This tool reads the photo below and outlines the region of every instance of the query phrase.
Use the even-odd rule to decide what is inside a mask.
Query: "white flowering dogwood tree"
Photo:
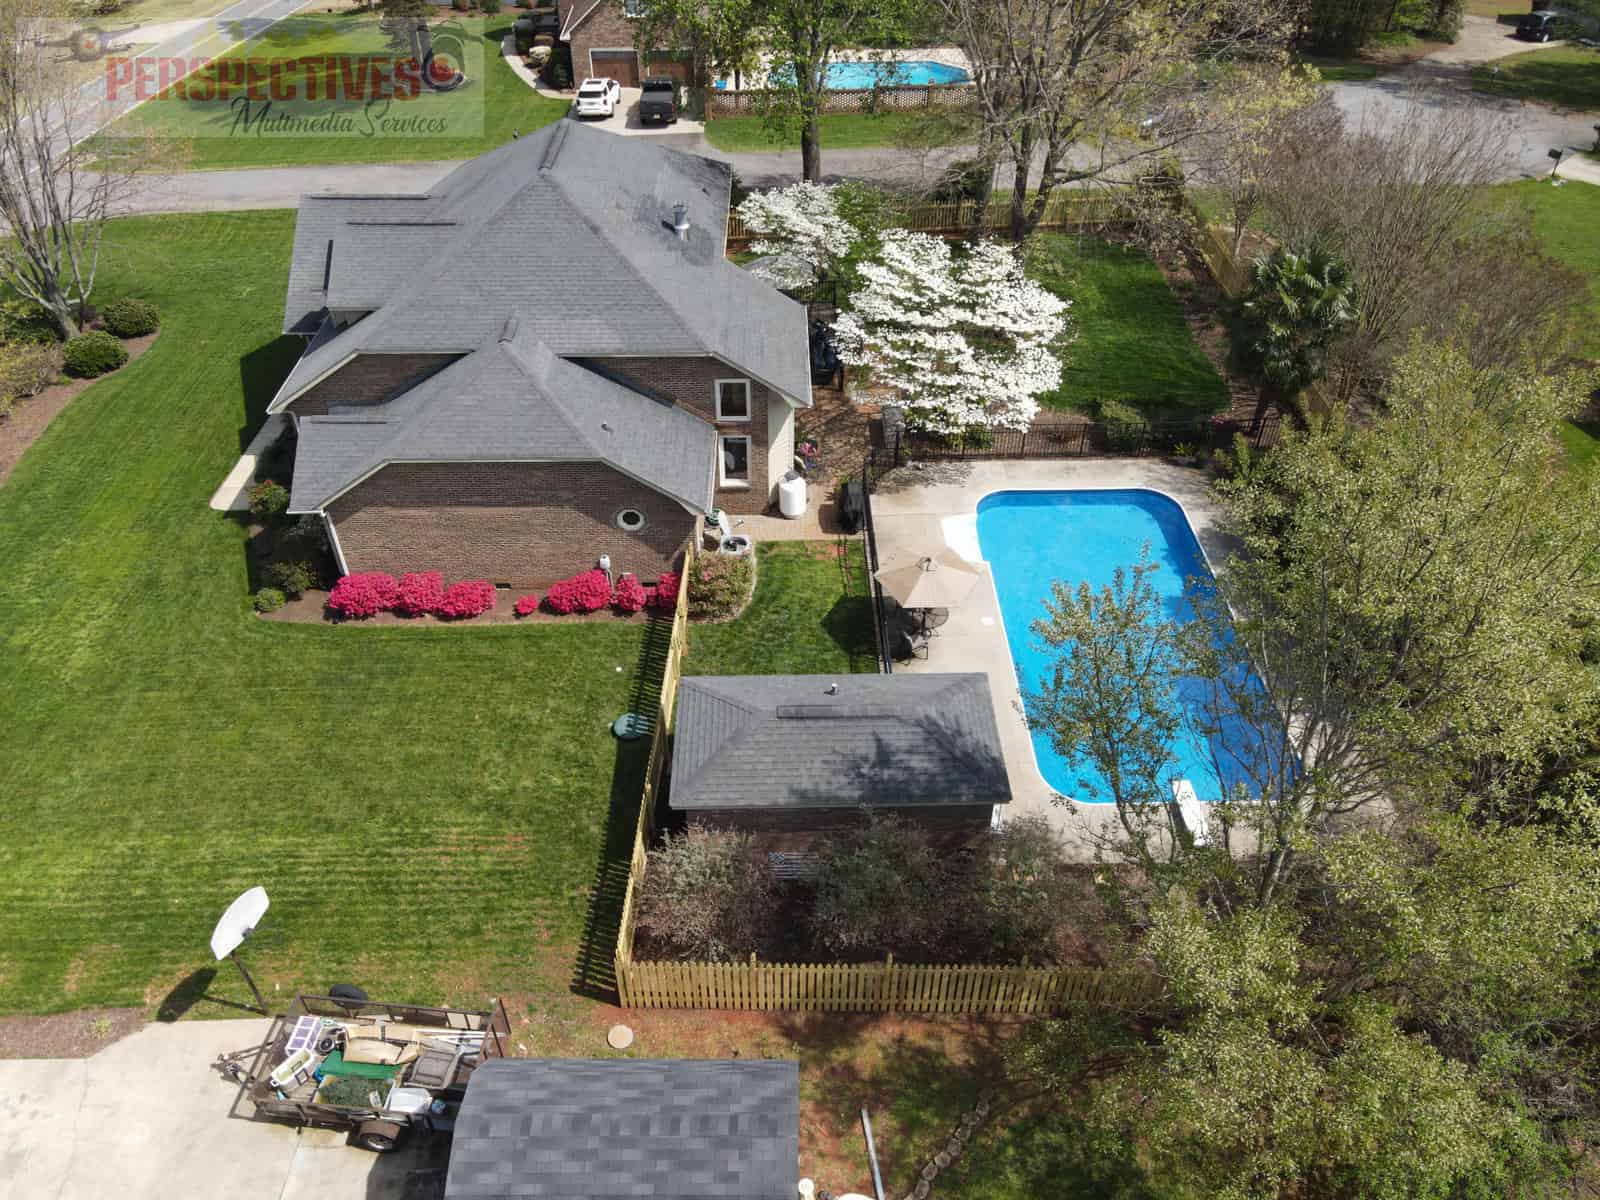
[[[764,258],[751,265],[751,272],[785,290],[810,287],[828,273],[833,265],[848,254],[860,236],[860,231],[840,210],[838,188],[809,182],[800,182],[782,189],[749,195],[736,209],[748,230],[758,236],[751,242],[750,249]]]
[[[834,326],[842,361],[870,369],[874,381],[898,390],[910,428],[955,436],[976,428],[1026,429],[1038,411],[1038,396],[1061,383],[1060,349],[1068,342],[1068,303],[1026,277],[1021,257],[1010,247],[992,240],[957,249],[940,237],[895,229],[884,234],[879,255],[858,268],[862,283]]]

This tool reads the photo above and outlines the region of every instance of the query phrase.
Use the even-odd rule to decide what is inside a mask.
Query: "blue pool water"
[[[1052,662],[1032,630],[1032,622],[1045,616],[1045,602],[1057,580],[1073,588],[1086,581],[1095,592],[1111,584],[1115,567],[1133,567],[1146,544],[1158,568],[1148,579],[1162,601],[1165,618],[1183,623],[1194,617],[1184,589],[1191,577],[1209,585],[1212,576],[1182,509],[1173,501],[1152,491],[1130,489],[1099,491],[1004,492],[988,495],[977,507],[977,533],[983,557],[990,563],[1009,647],[1025,694],[1038,691]],[[1031,732],[1036,761],[1046,782],[1062,794],[1086,803],[1110,803],[1112,794],[1097,770],[1085,761],[1074,766],[1057,753],[1047,732]],[[1202,801],[1216,801],[1236,779],[1220,781],[1210,748],[1200,735],[1184,730],[1175,746],[1171,778],[1188,778]],[[1179,702],[1197,701],[1198,684],[1178,688]]]
[[[893,62],[839,62],[828,65],[824,85],[831,90],[852,90],[869,89],[879,86],[919,86],[970,82],[970,75],[964,69],[933,61],[909,60]],[[779,68],[772,71],[771,78],[776,82],[793,79],[792,68]],[[727,80],[717,80],[716,87],[727,87]]]

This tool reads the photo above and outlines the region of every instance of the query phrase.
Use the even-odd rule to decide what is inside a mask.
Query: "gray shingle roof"
[[[687,677],[681,680],[673,748],[670,806],[676,810],[757,808],[1004,804],[1012,798],[986,676],[979,674],[914,674],[887,675]]]
[[[498,336],[382,407],[357,407],[301,418],[290,511],[314,512],[378,466],[391,462],[548,461],[602,461],[698,511],[712,504],[715,431],[707,422],[680,408],[652,400],[556,356],[515,319]]]
[[[456,1121],[446,1181],[445,1200],[624,1200],[793,1200],[798,1179],[798,1065],[787,1061],[490,1059],[473,1072]]]
[[[284,329],[310,333],[323,306],[377,309],[301,359],[271,405],[276,412],[309,383],[356,352],[465,350],[495,331],[511,311],[519,311],[540,340],[562,357],[714,354],[804,406],[811,400],[805,309],[725,260],[730,175],[726,165],[562,120],[461,166],[423,198],[304,198],[297,227]],[[690,233],[680,240],[671,229],[672,208],[679,202],[689,207]]]

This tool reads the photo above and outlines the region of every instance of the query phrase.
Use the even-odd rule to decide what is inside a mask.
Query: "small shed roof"
[[[798,1064],[791,1061],[490,1059],[474,1070],[457,1118],[446,1181],[445,1200],[615,1200],[644,1196],[662,1200],[793,1200],[798,1179]]]
[[[1011,792],[986,676],[974,673],[884,675],[686,677],[680,684],[669,804],[677,810],[833,807],[902,807],[1009,803]]]

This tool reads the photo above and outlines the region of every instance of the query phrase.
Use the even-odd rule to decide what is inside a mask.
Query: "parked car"
[[[1547,10],[1533,12],[1521,18],[1517,25],[1516,37],[1531,42],[1544,43],[1562,35],[1557,26],[1560,14]]]
[[[677,86],[675,81],[668,77],[650,77],[643,80],[639,114],[641,123],[659,122],[665,124],[677,123],[679,116],[677,102]]]
[[[578,116],[608,118],[615,114],[620,100],[621,88],[617,80],[600,78],[586,78],[581,84],[577,94],[576,109]]]

